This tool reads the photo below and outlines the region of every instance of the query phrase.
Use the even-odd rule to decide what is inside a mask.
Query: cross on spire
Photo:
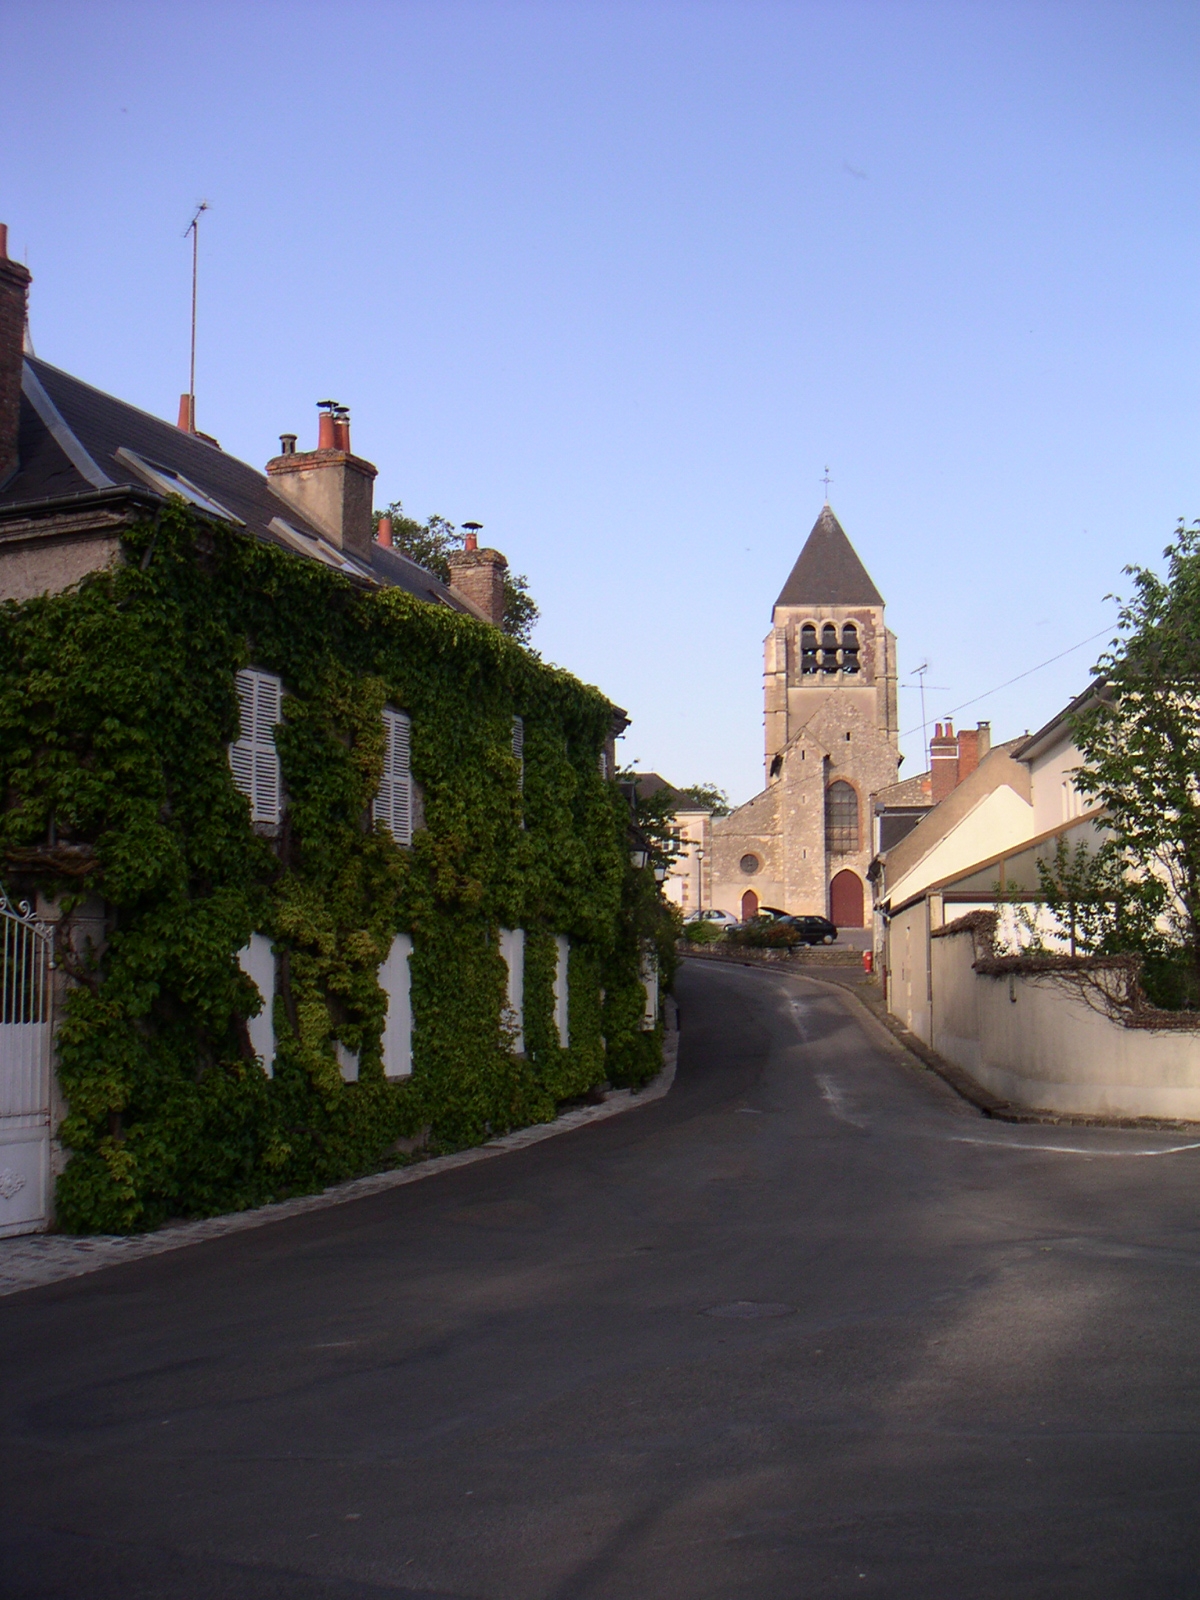
[[[822,481],[825,487],[825,503],[829,505],[829,497],[828,492],[829,486],[832,480],[830,474],[830,469],[828,464],[826,464],[824,474]]]

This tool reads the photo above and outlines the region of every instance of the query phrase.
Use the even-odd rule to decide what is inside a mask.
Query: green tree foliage
[[[393,546],[446,583],[450,582],[449,553],[463,547],[464,536],[451,522],[435,513],[422,524],[405,513],[401,502],[397,501],[375,516],[376,527],[381,515],[391,516]],[[503,631],[528,647],[540,609],[529,592],[527,577],[506,571],[504,579],[504,602]]]
[[[1124,937],[1142,944],[1160,968],[1173,958],[1185,979],[1177,997],[1193,1005],[1200,996],[1200,524],[1181,524],[1164,553],[1166,575],[1136,565],[1125,570],[1133,579],[1134,595],[1120,604],[1118,637],[1095,669],[1104,685],[1074,720],[1075,737],[1083,757],[1077,786],[1104,804],[1113,836],[1108,860],[1124,881],[1128,900],[1138,908]]]
[[[627,801],[598,771],[614,710],[598,692],[543,664],[493,627],[394,590],[375,590],[223,525],[196,521],[180,503],[125,537],[126,561],[64,593],[0,606],[0,848],[9,890],[57,898],[68,934],[78,913],[104,918],[101,949],[74,942],[71,989],[58,1028],[58,1077],[69,1108],[58,1134],[71,1157],[58,1185],[58,1217],[71,1230],[127,1231],[282,1198],[395,1162],[395,1141],[430,1126],[435,1147],[453,1148],[553,1115],[556,1104],[604,1080],[636,1086],[657,1070],[660,1038],[644,1028],[640,962],[648,941],[670,958],[673,931],[650,875],[630,867]],[[235,670],[251,663],[283,678],[283,720],[275,732],[288,804],[278,830],[256,828],[231,776],[227,750],[238,729]],[[412,715],[412,765],[425,816],[405,849],[370,818],[382,768],[385,702]],[[385,1079],[380,1046],[387,1002],[376,975],[397,931],[412,934],[413,1075]],[[275,1076],[267,1078],[251,1052],[246,1021],[262,1003],[236,958],[254,931],[270,937],[278,960]],[[510,1054],[501,1023],[506,977],[498,929],[526,929],[526,1054]],[[552,1018],[556,934],[569,937],[569,1046],[561,1046]],[[525,719],[524,779],[511,747],[513,714]],[[342,1081],[336,1045],[358,1055],[358,1082]]]
[[[1154,922],[1161,903],[1161,886],[1152,882],[1148,892],[1132,887],[1119,844],[1112,839],[1093,852],[1084,840],[1073,847],[1064,836],[1058,837],[1052,857],[1038,857],[1039,901],[1051,913],[1057,934],[1067,944],[1069,954],[1100,955],[1147,949],[1154,941]]]

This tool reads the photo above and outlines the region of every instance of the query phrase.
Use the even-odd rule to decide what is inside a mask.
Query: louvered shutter
[[[229,747],[230,763],[236,787],[251,800],[252,821],[274,824],[279,822],[281,809],[281,776],[274,731],[281,718],[282,686],[278,676],[246,668],[237,674],[240,721],[239,738]]]
[[[406,846],[412,843],[412,785],[410,760],[411,722],[406,713],[385,708],[383,715],[385,735],[385,755],[382,781],[373,806],[374,818],[385,825],[397,843]]]
[[[519,788],[523,793],[524,763],[523,751],[524,739],[524,726],[523,719],[515,715],[512,719],[512,752],[519,764]]]

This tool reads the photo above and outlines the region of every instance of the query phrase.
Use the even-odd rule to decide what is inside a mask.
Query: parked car
[[[727,937],[744,943],[772,948],[791,948],[799,945],[833,944],[837,938],[837,928],[828,918],[816,915],[794,915],[765,909],[759,915],[728,930]]]
[[[723,930],[727,930],[737,925],[737,920],[731,913],[715,908],[711,908],[700,911],[693,911],[684,918],[685,925],[699,921],[711,922]]]

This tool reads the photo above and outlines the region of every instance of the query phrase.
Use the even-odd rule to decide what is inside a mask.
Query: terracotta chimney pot
[[[376,541],[381,547],[391,549],[393,544],[392,519],[387,515],[382,515],[379,520],[376,533]]]

